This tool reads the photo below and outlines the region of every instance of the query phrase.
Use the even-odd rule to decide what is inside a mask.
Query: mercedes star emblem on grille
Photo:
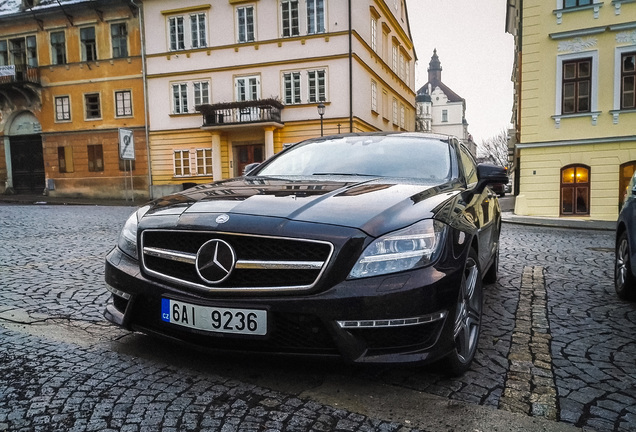
[[[236,255],[234,249],[225,241],[218,239],[212,239],[203,244],[197,252],[196,263],[196,270],[201,279],[210,284],[217,284],[227,279],[231,274],[234,268],[236,261]]]

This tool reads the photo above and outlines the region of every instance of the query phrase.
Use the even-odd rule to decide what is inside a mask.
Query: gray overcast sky
[[[514,43],[513,36],[505,32],[505,22],[506,4],[504,0],[406,0],[412,35],[418,60],[415,71],[416,75],[416,91],[428,81],[427,68],[436,47],[442,68],[442,82],[466,100],[466,119],[469,125],[468,129],[477,144],[498,134],[509,127],[512,113],[513,87],[511,79],[514,54]]]

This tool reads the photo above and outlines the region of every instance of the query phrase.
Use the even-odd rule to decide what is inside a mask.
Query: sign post
[[[131,200],[133,203],[134,201],[133,168],[132,163],[135,159],[134,138],[132,129],[119,128],[118,132],[119,138],[119,151],[120,159],[124,161],[124,166],[126,166],[126,161],[129,161],[128,165],[130,174]],[[124,180],[126,190],[127,188],[127,184]],[[128,195],[126,191],[126,200]]]

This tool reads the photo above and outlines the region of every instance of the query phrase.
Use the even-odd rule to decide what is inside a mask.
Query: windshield
[[[303,176],[326,175],[349,175],[411,178],[431,180],[449,180],[451,163],[449,144],[435,139],[395,135],[378,135],[376,136],[362,136],[340,137],[326,140],[302,142],[272,160],[255,174],[261,176]]]

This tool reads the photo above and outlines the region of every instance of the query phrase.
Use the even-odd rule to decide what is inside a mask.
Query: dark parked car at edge
[[[496,281],[501,221],[498,199],[488,185],[508,182],[504,168],[475,163],[469,151],[454,137],[413,133],[375,133],[342,135],[309,140],[290,146],[241,177],[198,186],[154,201],[138,209],[126,222],[116,247],[106,257],[105,280],[112,297],[103,313],[109,321],[125,328],[210,349],[262,353],[334,357],[357,363],[415,362],[424,363],[440,360],[449,374],[461,374],[469,368],[475,354],[481,326],[483,294],[482,282]]]
[[[619,298],[626,300],[636,300],[636,220],[636,172],[630,182],[627,188],[625,199],[618,217],[615,241],[615,265],[614,280],[616,292]]]

